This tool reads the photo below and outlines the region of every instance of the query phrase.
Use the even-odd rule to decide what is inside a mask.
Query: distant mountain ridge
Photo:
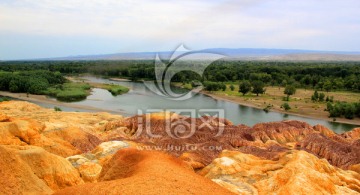
[[[239,48],[235,49],[227,48],[209,48],[211,49],[195,50],[193,52],[198,52],[202,55],[197,55],[196,59],[207,59],[210,55],[210,53],[214,53],[219,54],[226,56],[225,59],[232,60],[266,60],[273,61],[271,60],[280,61],[360,61],[360,52],[332,51],[301,50],[295,49],[276,49],[254,48]],[[89,55],[83,55],[53,58],[31,59],[34,60],[98,60],[150,60],[155,58],[156,54],[159,54],[160,58],[165,59],[169,59],[173,53],[173,51],[162,51],[160,52],[137,52],[117,53],[111,54]]]

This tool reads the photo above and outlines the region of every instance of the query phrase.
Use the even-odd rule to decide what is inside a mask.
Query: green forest
[[[360,92],[360,62],[276,62],[254,61],[227,61],[221,60],[213,63],[206,68],[203,76],[196,74],[195,72],[185,71],[178,73],[174,76],[172,81],[177,82],[190,82],[195,80],[213,82],[234,82],[247,80],[251,82],[256,81],[262,81],[265,85],[278,86],[282,86],[293,85],[298,88],[310,88],[327,91],[342,90]],[[133,80],[140,80],[144,79],[151,80],[155,79],[154,70],[154,62],[151,60],[125,60],[121,61],[41,61],[37,62],[33,61],[25,62],[0,62],[0,71],[15,72],[21,71],[42,70],[53,72],[59,72],[63,74],[75,74],[88,73],[108,77],[118,77],[127,78]],[[196,68],[206,64],[207,62],[189,61],[186,66]]]
[[[67,81],[60,72],[53,72],[46,70],[33,70],[31,71],[25,71],[3,72],[5,71],[0,72],[0,90],[4,91],[8,91],[16,93],[22,92],[24,93],[39,94],[43,94],[43,92],[51,86],[59,85],[63,84]]]

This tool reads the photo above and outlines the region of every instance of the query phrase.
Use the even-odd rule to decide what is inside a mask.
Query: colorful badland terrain
[[[46,109],[27,102],[18,101],[0,102],[0,194],[178,194],[267,194],[271,193],[284,194],[360,194],[360,128],[339,135],[320,125],[314,126],[298,121],[288,121],[257,124],[252,127],[241,125],[236,126],[226,119],[208,118],[192,119],[173,114],[173,123],[187,123],[195,120],[196,128],[194,132],[189,128],[167,130],[166,123],[168,115],[163,113],[125,118],[121,116],[101,113],[56,112],[51,109]],[[151,135],[140,126],[138,121],[149,117],[151,122]],[[168,135],[190,135],[181,137]]]

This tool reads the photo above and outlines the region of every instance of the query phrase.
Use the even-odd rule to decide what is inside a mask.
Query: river
[[[231,102],[215,99],[203,94],[198,94],[188,100],[178,101],[170,100],[155,94],[151,91],[147,89],[143,83],[138,82],[115,81],[94,77],[84,77],[82,78],[94,83],[111,83],[118,84],[131,88],[128,93],[118,96],[113,96],[106,90],[96,88],[92,90],[92,94],[83,101],[70,103],[72,104],[95,107],[115,113],[119,113],[125,116],[130,116],[138,114],[139,110],[145,113],[150,109],[170,110],[173,109],[193,109],[197,110],[204,109],[224,109],[225,118],[231,121],[235,124],[244,124],[250,126],[258,123],[267,122],[287,120],[298,120],[306,122],[312,125],[321,124],[338,133],[341,133],[350,130],[355,127],[355,125],[345,124],[323,120],[297,116],[275,112],[269,112],[267,113],[260,109],[240,105]],[[75,111],[73,109],[64,107],[63,110]],[[87,110],[78,110],[82,112]],[[46,107],[45,103],[44,105],[40,105]]]

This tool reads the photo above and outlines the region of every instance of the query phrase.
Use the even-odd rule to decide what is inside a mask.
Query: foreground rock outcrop
[[[52,192],[66,187],[78,185],[84,183],[76,169],[65,159],[59,156],[50,153],[39,147],[33,146],[6,146],[0,145],[0,165],[1,169],[0,172],[1,176],[0,183],[0,194],[22,194],[35,193],[42,194],[40,193],[48,194]]]
[[[106,113],[56,112],[51,109],[46,109],[27,102],[11,101],[0,103],[0,194],[98,194],[229,194],[360,194],[360,132],[359,128],[339,135],[320,125],[313,126],[299,121],[289,121],[261,123],[251,127],[243,125],[234,125],[226,119],[214,118],[209,116],[195,119],[170,113],[157,113],[126,118]]]
[[[57,192],[54,194],[155,194],[220,194],[234,194],[226,189],[199,175],[193,172],[191,168],[185,163],[166,154],[154,151],[141,151],[134,149],[124,149],[118,151],[104,166],[98,183],[90,183],[69,188]]]
[[[317,157],[304,151],[293,151],[284,155],[278,160],[275,161],[263,159],[252,155],[234,151],[223,151],[220,156],[209,165],[199,172],[199,174],[211,179],[220,185],[225,187],[234,192],[240,194],[331,194],[356,194],[360,193],[360,175],[355,172],[342,170],[331,165],[325,160],[318,159]]]

